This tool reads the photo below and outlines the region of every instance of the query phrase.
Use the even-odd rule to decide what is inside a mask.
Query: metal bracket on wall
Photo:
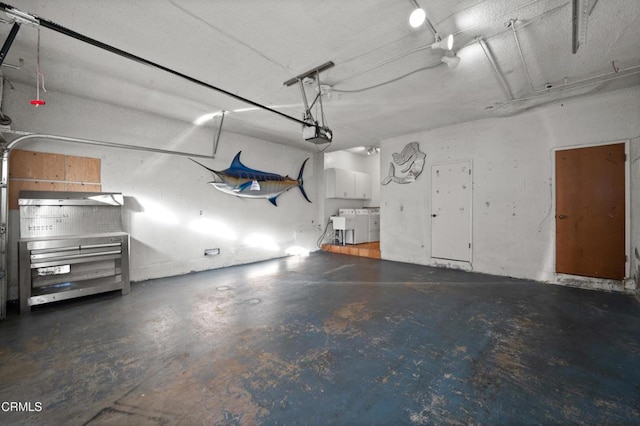
[[[288,87],[292,85],[297,83],[302,80],[309,77],[314,77],[321,72],[333,67],[335,65],[331,60],[321,65],[311,69],[303,73],[284,82],[283,85]]]
[[[220,121],[216,137],[214,141],[213,154],[214,157],[216,155],[219,142],[226,112],[227,111],[221,111],[220,120]]]

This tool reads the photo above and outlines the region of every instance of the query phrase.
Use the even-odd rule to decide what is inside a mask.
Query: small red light
[[[34,99],[30,101],[30,105],[31,104],[37,107],[38,106],[45,105],[46,102],[43,100],[38,99]]]

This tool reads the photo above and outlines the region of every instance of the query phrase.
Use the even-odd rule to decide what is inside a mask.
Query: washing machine
[[[368,242],[376,242],[380,240],[380,217],[379,208],[369,208],[368,211]]]
[[[364,243],[368,242],[369,232],[369,215],[367,209],[355,209],[355,239],[354,244]]]

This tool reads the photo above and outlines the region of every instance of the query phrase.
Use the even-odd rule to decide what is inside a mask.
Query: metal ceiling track
[[[230,97],[243,102],[278,115],[303,125],[309,125],[304,121],[271,108],[208,83],[133,54],[94,39],[62,26],[56,23],[40,17],[23,12],[8,4],[4,3],[0,3],[0,10],[15,18],[15,23],[25,23],[43,27],[83,42],[115,54],[128,59],[166,72],[195,84],[211,89]]]
[[[319,66],[311,69],[299,75],[284,82],[283,85],[290,86],[297,83],[300,89],[305,110],[303,121],[306,123],[303,126],[303,138],[307,141],[316,144],[331,144],[333,137],[333,132],[326,126],[322,100],[323,93],[320,81],[320,72],[331,68],[335,65],[331,60]],[[314,101],[309,105],[303,84],[308,80],[317,82],[317,95]],[[318,101],[320,112],[320,123],[314,117],[311,110],[316,102]],[[308,132],[311,129],[313,133]]]
[[[321,72],[331,68],[335,65],[332,61],[328,61],[328,62],[307,71],[284,82],[283,85],[288,87],[301,81],[309,77],[314,77]]]
[[[2,157],[8,156],[8,153],[18,145],[26,140],[33,139],[47,139],[73,143],[108,147],[157,153],[171,155],[210,159],[216,159],[213,155],[202,154],[168,150],[157,148],[103,141],[54,135],[46,134],[24,134],[14,139],[5,146],[2,150]]]
[[[20,24],[14,23],[11,30],[0,51],[0,65],[2,65],[7,54],[11,46],[14,41],[19,29],[20,29]]]

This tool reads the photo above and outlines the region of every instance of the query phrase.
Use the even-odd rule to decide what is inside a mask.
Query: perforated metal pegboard
[[[19,202],[20,216],[20,238],[28,238],[51,237],[123,231],[122,218],[122,205],[117,201],[112,204],[106,204],[81,195],[74,199],[75,193],[55,193],[56,197],[51,196],[47,198],[32,198],[41,195],[31,191],[28,198],[21,197]],[[68,194],[64,199],[61,194]]]

